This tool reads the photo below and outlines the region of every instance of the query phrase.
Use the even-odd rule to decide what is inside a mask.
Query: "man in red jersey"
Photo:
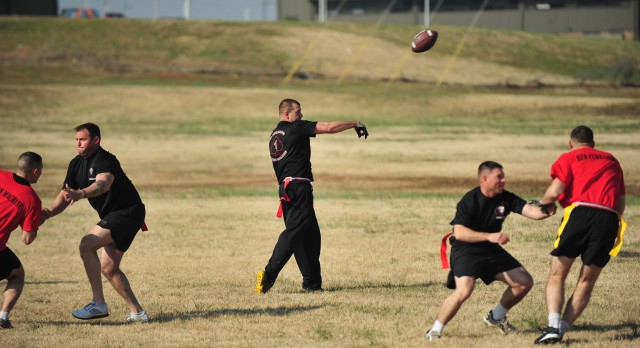
[[[30,185],[37,182],[42,173],[43,164],[41,155],[31,152],[25,152],[18,158],[18,171],[14,173],[0,170],[0,280],[7,279],[8,282],[3,295],[2,307],[0,311],[0,329],[9,329],[13,327],[9,319],[10,313],[20,296],[24,286],[25,272],[20,260],[6,245],[13,230],[19,226],[23,229],[22,238],[23,243],[28,245],[35,240],[41,219],[41,200]]]
[[[538,344],[559,343],[562,339],[564,334],[577,319],[588,304],[594,285],[602,270],[609,261],[611,256],[615,256],[621,247],[622,238],[626,224],[622,218],[625,207],[625,188],[623,174],[620,164],[612,154],[596,149],[592,130],[585,126],[577,126],[571,133],[569,144],[571,151],[561,155],[551,167],[552,182],[540,200],[540,204],[550,204],[558,200],[565,209],[564,215],[552,252],[551,268],[546,290],[546,294],[549,325],[533,343]],[[567,302],[563,313],[565,280],[575,259],[580,254],[583,264],[576,288]]]

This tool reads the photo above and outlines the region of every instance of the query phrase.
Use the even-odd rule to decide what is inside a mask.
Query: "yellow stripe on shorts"
[[[618,231],[616,243],[615,243],[613,248],[608,255],[616,257],[622,246],[623,242],[623,237],[627,226],[627,222],[619,215],[620,223]]]
[[[558,246],[560,239],[560,237],[569,219],[571,213],[576,206],[577,206],[575,202],[573,204],[569,206],[564,209],[564,214],[562,222],[558,230],[556,239],[554,242],[554,248],[555,250]]]

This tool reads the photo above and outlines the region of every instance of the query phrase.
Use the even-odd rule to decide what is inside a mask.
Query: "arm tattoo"
[[[92,193],[97,196],[102,194],[106,192],[107,191],[106,187],[107,185],[105,181],[97,180],[95,183],[97,187],[97,189]]]
[[[112,174],[108,173],[103,173],[107,175],[107,180],[102,179],[98,179],[89,187],[94,187],[90,190],[88,190],[86,196],[89,197],[94,197],[99,196],[103,194],[108,191],[110,186],[109,182],[113,180],[113,179],[109,177]]]

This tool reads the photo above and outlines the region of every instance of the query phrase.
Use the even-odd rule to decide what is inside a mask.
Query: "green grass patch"
[[[146,81],[196,80],[202,83],[216,81],[215,74],[230,76],[244,70],[242,80],[252,80],[251,71],[270,71],[282,77],[299,57],[287,47],[274,44],[279,38],[294,35],[294,29],[314,30],[320,38],[323,33],[340,32],[358,35],[364,42],[367,38],[384,40],[396,46],[400,53],[407,48],[411,38],[422,28],[418,26],[386,24],[375,28],[370,24],[294,22],[246,22],[185,21],[164,19],[155,21],[134,19],[85,21],[59,18],[2,18],[0,22],[0,49],[6,57],[0,74],[14,81],[22,79],[60,81]],[[476,28],[471,30],[462,27],[440,26],[437,48],[429,53],[435,55],[452,55],[462,39],[466,43],[459,57],[491,63],[573,77],[579,80],[588,80],[635,83],[640,82],[639,66],[640,44],[636,41],[624,41]]]

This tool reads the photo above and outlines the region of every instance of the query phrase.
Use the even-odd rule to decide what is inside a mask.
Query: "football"
[[[413,39],[411,46],[413,52],[418,53],[425,52],[432,48],[437,41],[438,35],[437,31],[433,30],[423,30],[416,35]]]

